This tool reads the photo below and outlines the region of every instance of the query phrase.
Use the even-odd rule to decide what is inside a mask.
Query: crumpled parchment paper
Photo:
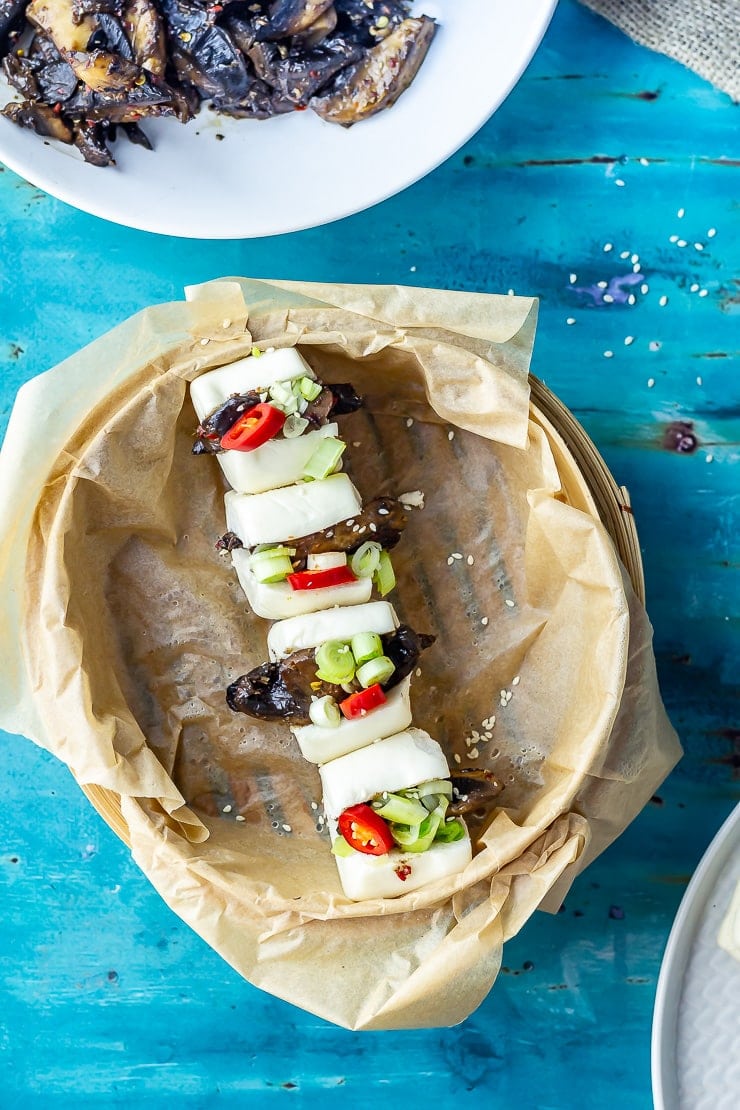
[[[577,871],[625,829],[681,754],[657,690],[649,624],[600,522],[567,502],[546,432],[530,418],[528,374],[538,306],[532,299],[418,289],[227,279],[190,290],[190,301],[148,308],[20,391],[0,458],[0,629],[5,667],[0,676],[0,726],[29,736],[64,760],[80,784],[111,802],[102,811],[129,843],[136,861],[168,904],[251,983],[349,1029],[454,1025],[484,999],[498,972],[503,944],[541,904],[554,910]],[[225,685],[265,658],[267,623],[251,614],[227,558],[213,548],[223,528],[223,479],[214,459],[190,455],[195,420],[186,386],[197,374],[245,355],[253,346],[296,345],[326,381],[350,380],[366,398],[365,408],[341,420],[346,468],[364,498],[421,490],[424,496],[393,556],[399,586],[392,599],[402,619],[437,637],[412,685],[413,722],[439,739],[452,766],[491,767],[506,785],[495,811],[471,825],[477,852],[466,872],[396,899],[353,903],[343,896],[321,820],[318,771],[303,760],[285,724],[261,724],[227,709]]]

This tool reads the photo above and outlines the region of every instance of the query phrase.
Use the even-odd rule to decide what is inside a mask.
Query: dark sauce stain
[[[655,795],[651,797],[650,802],[656,806],[661,807],[664,805],[664,801],[659,795]]]
[[[630,94],[623,94],[630,98],[639,99],[647,102],[651,102],[657,100],[661,94],[659,90],[644,90],[639,92]]]
[[[463,165],[468,167],[474,164],[475,160],[473,156],[468,154],[463,157]]]
[[[16,360],[24,353],[24,349],[19,345],[15,343],[9,343],[8,348],[8,352],[10,359]]]
[[[118,973],[114,970],[110,970],[107,975],[108,980],[111,982],[117,982],[119,978]]]
[[[664,449],[682,454],[693,454],[699,446],[699,440],[694,430],[693,422],[687,421],[673,421],[666,426],[663,433],[661,444]]]
[[[610,905],[608,913],[608,917],[613,920],[624,920],[625,916],[625,913],[621,906],[614,905]]]

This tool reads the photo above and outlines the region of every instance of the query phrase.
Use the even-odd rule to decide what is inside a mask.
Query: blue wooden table
[[[182,286],[225,274],[419,285],[535,294],[543,300],[533,369],[572,408],[632,496],[641,538],[661,682],[669,713],[685,744],[686,757],[626,834],[576,882],[559,916],[537,915],[505,949],[503,973],[480,1009],[457,1029],[361,1034],[342,1031],[249,987],[165,907],[61,765],[20,737],[3,736],[0,819],[0,1107],[239,1106],[370,1106],[399,1110],[453,1100],[456,1106],[564,1110],[650,1107],[649,1047],[652,1009],[662,951],[686,882],[713,834],[740,797],[738,536],[740,532],[740,281],[738,249],[738,115],[730,100],[670,60],[648,53],[571,0],[562,0],[546,38],[518,88],[476,137],[427,179],[373,210],[324,228],[269,240],[219,243],[163,239],[100,222],[54,201],[6,170],[0,173],[0,418],[4,427],[17,386],[145,305],[181,297]]]

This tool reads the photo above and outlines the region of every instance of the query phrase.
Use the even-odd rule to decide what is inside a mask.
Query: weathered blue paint
[[[650,1107],[649,1038],[653,999],[662,950],[687,878],[740,792],[738,585],[740,396],[737,201],[737,111],[726,98],[674,63],[645,52],[571,0],[563,0],[541,49],[508,102],[467,146],[426,180],[371,211],[324,228],[257,242],[198,243],[157,237],[108,225],[51,200],[7,171],[0,173],[0,418],[4,427],[16,387],[148,303],[179,297],[184,284],[230,273],[325,280],[390,282],[539,294],[542,304],[534,369],[573,408],[632,495],[645,559],[649,602],[666,705],[685,743],[687,756],[629,831],[577,882],[560,916],[537,915],[505,950],[506,969],[480,1010],[458,1029],[366,1035],[340,1031],[246,985],[163,905],[60,765],[20,738],[4,737],[0,818],[0,1107],[222,1106],[297,1104],[306,1107],[377,1104],[395,1110],[453,1099],[456,1105],[566,1110]],[[632,253],[650,289],[632,304],[602,303],[576,291],[633,271]],[[700,445],[692,455],[671,454],[661,446],[665,426],[674,419],[692,422]]]

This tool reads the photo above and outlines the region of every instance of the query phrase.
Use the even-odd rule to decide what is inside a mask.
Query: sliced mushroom
[[[27,100],[36,100],[40,98],[40,91],[36,78],[35,67],[28,59],[10,54],[3,59],[2,66],[3,71],[10,85],[14,88]]]
[[[100,50],[94,50],[90,52],[73,51],[69,52],[69,64],[76,75],[92,92],[108,95],[128,90],[141,80],[139,67],[123,58],[119,55]]]
[[[348,127],[392,106],[413,80],[426,55],[436,30],[436,22],[425,16],[405,20],[389,35],[360,61],[340,74],[333,86],[323,96],[312,99],[309,105],[322,119]]]
[[[27,19],[35,27],[47,33],[57,48],[63,55],[72,51],[86,51],[91,37],[98,25],[94,15],[83,16],[77,23],[68,0],[31,0],[26,12]]]
[[[37,102],[24,101],[20,103],[10,103],[0,110],[1,114],[16,124],[30,129],[40,135],[68,144],[73,143],[73,134],[66,122],[47,105]]]
[[[166,44],[164,28],[160,17],[153,3],[148,0],[128,0],[123,10],[123,24],[130,41],[134,59],[141,67],[158,76],[164,76],[166,65]]]
[[[249,52],[249,56],[259,77],[278,91],[281,95],[295,104],[304,104],[342,70],[360,58],[363,52],[359,46],[343,39],[335,39],[313,50],[290,51],[283,53],[274,43],[264,42],[255,43]]]
[[[312,23],[302,32],[294,36],[292,46],[304,49],[313,49],[329,37],[336,28],[338,20],[337,11],[333,3]]]
[[[332,4],[333,0],[275,0],[269,8],[265,23],[259,28],[258,35],[259,39],[280,39],[299,34],[312,25]]]
[[[448,810],[449,815],[459,816],[489,809],[503,789],[503,785],[493,772],[480,768],[460,768],[451,775],[453,790],[453,797]]]
[[[11,31],[15,30],[21,24],[23,15],[28,4],[28,0],[0,0],[0,50],[5,50],[7,46],[8,37]]]
[[[104,167],[115,163],[110,151],[106,144],[106,125],[99,123],[94,123],[85,121],[74,129],[74,144],[81,152],[86,162],[99,167]]]
[[[252,79],[247,69],[245,59],[224,28],[211,24],[208,12],[187,0],[161,0],[167,23],[167,35],[174,52],[192,60],[186,67],[176,62],[179,73],[187,68],[188,74],[187,80],[207,96],[219,96],[231,100],[244,96],[248,92]]]

